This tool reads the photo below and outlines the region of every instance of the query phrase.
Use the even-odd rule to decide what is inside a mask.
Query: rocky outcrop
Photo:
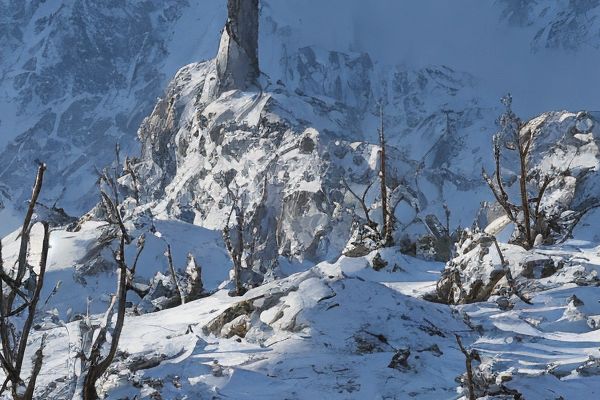
[[[264,276],[277,276],[277,259],[278,255],[317,261],[337,256],[345,248],[351,233],[351,221],[362,218],[360,206],[343,183],[344,179],[358,193],[373,181],[372,192],[368,197],[376,217],[380,214],[377,183],[378,146],[365,142],[355,142],[361,123],[377,118],[371,113],[375,100],[371,84],[376,74],[368,56],[353,57],[332,51],[328,57],[341,67],[333,71],[320,61],[323,55],[311,48],[289,58],[298,62],[298,89],[293,91],[280,87],[268,92],[231,90],[212,100],[210,92],[217,68],[214,61],[186,66],[179,72],[152,113],[143,123],[138,133],[142,144],[142,156],[134,166],[149,189],[142,200],[161,213],[212,229],[222,229],[232,204],[228,188],[244,195],[244,206],[251,216],[248,237],[255,237],[256,263],[253,268]],[[388,156],[390,160],[389,177],[394,203],[398,202],[398,234],[414,237],[429,232],[423,224],[413,223],[416,204],[429,214],[441,211],[440,191],[423,192],[410,177],[419,165],[396,146],[400,139],[392,136]],[[422,86],[411,83],[412,76],[400,75],[391,78],[402,82],[395,82],[389,96],[416,96],[416,91],[442,90],[450,82],[457,83],[450,70],[437,74],[431,68],[415,76]],[[425,169],[418,180],[437,186],[456,179],[458,175],[449,176],[447,171],[437,175]],[[433,131],[438,115],[429,115],[427,110],[409,110],[413,118],[424,122],[419,129]],[[304,94],[303,90],[321,92],[318,97]],[[398,123],[395,116],[386,121],[393,127]],[[422,162],[440,162],[433,159]]]
[[[437,300],[449,304],[461,304],[486,301],[493,295],[509,293],[508,295],[517,294],[514,279],[522,274],[524,270],[523,260],[527,257],[526,251],[518,246],[499,244],[494,237],[483,232],[474,232],[467,230],[463,234],[456,246],[456,257],[449,261],[437,285]]]
[[[319,261],[336,256],[343,251],[360,256],[374,249],[369,245],[364,246],[357,238],[365,235],[352,228],[352,223],[363,218],[361,207],[342,182],[344,178],[355,192],[361,193],[371,182],[375,183],[366,197],[375,219],[380,215],[377,181],[378,146],[369,143],[370,131],[359,131],[361,126],[375,121],[375,86],[381,77],[365,55],[356,57],[306,48],[288,59],[298,70],[290,88],[279,85],[266,92],[231,90],[214,99],[208,94],[217,69],[215,61],[189,65],[180,71],[139,131],[143,155],[134,167],[149,190],[144,199],[157,212],[212,229],[222,229],[231,207],[229,188],[244,195],[246,209],[252,217],[247,236],[255,238],[256,262],[251,268],[263,276],[278,276],[278,256]],[[422,257],[445,262],[451,257],[454,237],[447,231],[471,224],[481,201],[493,198],[480,176],[481,165],[489,162],[484,150],[488,145],[491,159],[491,139],[481,140],[481,128],[486,123],[477,107],[454,113],[420,107],[412,100],[445,90],[454,94],[469,78],[446,69],[429,69],[416,73],[393,72],[386,83],[392,111],[385,121],[390,130],[398,129],[400,134],[390,136],[388,154],[393,203],[398,200],[396,215],[398,235],[409,238],[409,246]],[[592,113],[545,113],[527,124],[540,130],[531,164],[541,172],[568,159],[571,166],[569,173],[550,186],[542,204],[547,212],[582,211],[596,196],[596,141],[598,125]],[[482,228],[499,214],[495,211],[479,217]],[[444,202],[452,212],[450,226],[438,222],[445,219]],[[320,60],[327,58],[340,67],[333,70]],[[426,151],[411,145],[427,141]],[[401,128],[408,120],[413,128],[404,132]],[[416,239],[428,235],[416,245]],[[471,154],[481,154],[476,161]]]
[[[259,21],[259,0],[228,0],[228,19],[222,34],[219,52],[216,59],[216,64],[218,84],[218,94],[234,89],[245,90],[251,85],[256,83],[259,76],[258,43]]]

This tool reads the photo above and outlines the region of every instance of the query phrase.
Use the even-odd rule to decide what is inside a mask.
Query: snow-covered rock
[[[299,259],[324,260],[339,254],[348,242],[354,217],[363,211],[345,187],[344,180],[358,193],[377,178],[378,146],[367,141],[375,135],[360,130],[360,126],[377,120],[376,112],[377,94],[371,81],[378,75],[365,54],[355,58],[337,53],[317,53],[308,47],[299,54],[300,72],[298,88],[293,92],[284,85],[262,81],[263,89],[249,92],[229,91],[214,100],[204,94],[216,74],[213,61],[189,65],[180,71],[139,131],[143,154],[134,168],[146,183],[142,200],[151,205],[154,215],[167,215],[213,229],[222,229],[232,201],[228,188],[243,194],[246,208],[251,211],[262,206],[252,225],[258,227],[257,238],[263,263],[258,269],[268,269],[278,254]],[[408,102],[404,110],[413,120],[414,129],[401,136],[390,135],[388,153],[392,194],[400,205],[395,211],[402,234],[422,234],[428,231],[426,225],[418,223],[417,212],[444,213],[441,204],[451,194],[481,189],[481,181],[463,161],[461,141],[470,139],[452,136],[460,124],[470,124],[462,116],[416,108]],[[423,95],[431,90],[449,98],[456,94],[446,86],[462,78],[449,69],[426,69],[413,76],[408,76],[398,70],[392,81],[388,95],[390,111],[403,98]],[[322,57],[334,57],[344,69],[333,72],[320,63]],[[395,112],[384,120],[388,130],[394,132],[403,118]],[[377,210],[378,184],[374,184],[365,199],[375,204],[373,214],[382,214]],[[419,133],[434,135],[427,151],[417,145]],[[327,83],[316,84],[316,78],[339,83],[340,91],[329,91]],[[459,206],[474,211],[478,206],[477,196]],[[414,151],[400,149],[400,142],[404,148],[414,142]],[[359,86],[345,93],[346,83]],[[459,223],[463,217],[462,211],[453,218]],[[356,80],[356,76],[369,76],[371,80]],[[475,104],[469,112],[475,114],[479,111]],[[466,132],[474,132],[475,128],[469,125]],[[446,127],[438,132],[438,122]],[[355,142],[355,136],[368,142]]]
[[[102,386],[110,397],[177,398],[182,396],[278,399],[285,395],[300,399],[324,397],[335,399],[411,396],[426,399],[437,399],[455,396],[455,377],[463,372],[464,363],[455,344],[453,332],[462,332],[468,329],[446,306],[427,302],[398,292],[390,283],[435,276],[424,272],[433,265],[420,266],[417,260],[401,257],[405,265],[412,265],[412,272],[375,272],[369,267],[368,258],[343,258],[334,264],[322,263],[309,270],[250,290],[243,297],[230,297],[226,290],[176,308],[139,316],[128,315],[120,346],[121,353]],[[41,374],[44,382],[56,382],[47,389],[47,399],[69,390],[70,366],[64,362],[64,353],[77,349],[75,322],[48,331],[48,361]],[[33,341],[40,340],[36,332]]]

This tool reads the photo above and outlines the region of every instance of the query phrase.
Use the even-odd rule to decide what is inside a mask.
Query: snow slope
[[[402,294],[378,281],[395,282],[401,287],[404,280],[435,279],[436,275],[425,272],[441,268],[441,264],[428,264],[404,257],[392,251],[389,255],[399,259],[400,268],[373,273],[369,257],[362,259],[343,259],[333,264],[324,263],[306,271],[252,290],[240,298],[230,298],[224,290],[204,299],[162,312],[127,318],[120,348],[124,352],[105,384],[109,398],[213,398],[310,399],[323,396],[334,399],[363,398],[403,398],[407,396],[426,399],[456,398],[454,377],[462,372],[463,364],[455,345],[453,332],[465,333],[468,329],[448,308]],[[72,364],[65,360],[65,351],[77,352],[77,321],[45,331],[50,337],[47,363],[41,375],[45,382],[71,376]],[[227,327],[215,334],[202,329],[226,309],[248,299],[256,310],[248,317],[252,327],[242,337],[227,337]],[[386,368],[398,350],[410,350],[406,366]],[[68,384],[59,383],[45,392],[48,398],[67,398]],[[160,365],[136,370],[136,359],[161,359]]]
[[[471,304],[458,307],[458,311],[467,315],[473,325],[479,327],[481,336],[473,343],[473,348],[481,353],[484,369],[489,369],[499,376],[506,373],[513,378],[506,385],[517,390],[527,399],[577,399],[600,394],[600,382],[598,378],[600,353],[597,344],[600,339],[597,322],[600,307],[598,301],[597,275],[599,270],[598,247],[593,243],[578,241],[559,247],[536,250],[533,255],[562,259],[565,265],[557,274],[531,282],[525,291],[532,302],[531,306],[518,301],[513,309],[501,309],[492,297],[489,302]]]
[[[378,272],[373,270],[373,254],[363,258],[340,258],[336,263],[322,263],[308,270],[251,290],[242,297],[229,297],[225,290],[176,308],[126,319],[119,355],[103,386],[110,398],[163,398],[310,399],[323,396],[334,399],[403,399],[459,399],[464,393],[454,379],[464,373],[464,360],[453,335],[460,335],[465,343],[479,352],[482,362],[474,365],[476,373],[492,381],[488,399],[507,398],[493,396],[494,382],[529,399],[579,399],[583,390],[590,395],[598,394],[598,317],[600,310],[597,300],[598,247],[586,242],[573,242],[563,247],[538,249],[535,254],[566,262],[556,275],[530,280],[525,293],[533,304],[527,304],[515,297],[509,300],[515,306],[506,310],[496,295],[486,302],[453,307],[431,303],[420,298],[433,289],[442,265],[406,257],[393,248],[381,253],[388,266]],[[43,332],[49,336],[47,358],[41,377],[43,383],[38,391],[48,398],[70,398],[73,365],[66,357],[78,350],[78,322],[48,326],[33,336],[35,344]],[[215,325],[217,318],[230,308],[244,310]],[[397,353],[406,355],[406,364],[391,368],[389,364]],[[238,307],[246,301],[250,308]]]
[[[44,311],[54,314],[62,320],[69,321],[77,315],[83,315],[89,312],[95,314],[104,312],[110,299],[109,295],[116,291],[117,276],[113,267],[114,262],[111,246],[105,246],[101,243],[107,234],[106,223],[91,221],[83,224],[80,230],[75,232],[64,229],[53,229],[51,235],[49,257],[47,268],[47,280],[41,297],[48,300]],[[165,255],[167,244],[172,247],[174,267],[178,270],[185,270],[188,254],[193,255],[201,269],[206,291],[213,291],[229,277],[229,258],[223,246],[220,233],[204,229],[178,221],[168,221],[154,220],[151,226],[143,226],[137,229],[129,223],[128,226],[135,237],[144,235],[146,243],[138,261],[140,266],[137,271],[137,281],[147,283],[159,272],[165,275],[169,274],[167,259]],[[18,231],[3,238],[2,243],[5,266],[13,265],[19,249]],[[29,261],[33,265],[39,264],[39,253],[41,249],[42,231],[40,225],[35,225],[32,236]],[[126,248],[127,261],[132,265],[136,254],[136,242]],[[140,298],[132,293],[130,299],[134,304],[140,303]],[[55,294],[50,295],[58,283],[59,287]]]
[[[33,161],[40,157],[50,164],[42,199],[79,215],[97,200],[94,169],[114,159],[113,141],[122,142],[122,157],[137,154],[133,135],[144,115],[139,132],[141,155],[132,163],[143,184],[139,204],[133,205],[131,177],[120,179],[130,232],[147,237],[136,283],[145,284],[167,272],[165,246],[172,245],[176,269],[183,269],[190,253],[202,267],[205,286],[212,295],[182,306],[153,313],[152,305],[130,293],[131,306],[118,359],[103,386],[111,398],[292,398],[392,398],[454,399],[465,395],[455,378],[464,372],[464,360],[454,340],[457,333],[482,354],[478,374],[503,390],[517,390],[527,398],[576,398],[582,387],[594,395],[598,389],[597,306],[597,214],[591,213],[574,235],[579,241],[510,256],[519,271],[531,255],[548,254],[564,262],[551,277],[525,277],[532,304],[493,297],[483,302],[453,307],[428,302],[444,265],[403,256],[396,247],[381,253],[387,266],[375,272],[378,255],[350,258],[340,255],[350,235],[356,204],[341,179],[360,192],[377,176],[377,130],[381,100],[388,137],[393,196],[406,196],[397,213],[401,233],[413,239],[428,230],[419,220],[431,214],[443,220],[443,203],[452,210],[450,226],[470,226],[482,201],[492,199],[480,176],[481,167],[491,168],[491,138],[498,113],[496,98],[507,89],[515,92],[517,110],[529,116],[554,108],[595,108],[595,75],[589,71],[598,59],[597,2],[539,2],[462,0],[447,4],[426,0],[409,4],[380,0],[365,10],[364,1],[263,1],[260,44],[262,76],[256,90],[227,92],[215,99],[206,96],[215,72],[214,60],[193,63],[181,68],[151,111],[151,105],[174,70],[189,62],[213,58],[225,11],[223,1],[131,2],[125,9],[116,3],[9,2],[0,0],[1,25],[0,116],[2,223],[8,233],[27,195]],[[94,209],[78,227],[55,227],[52,233],[49,271],[33,345],[48,333],[47,357],[37,394],[41,398],[72,398],[74,359],[79,343],[79,318],[95,317],[105,309],[115,283],[111,236]],[[540,128],[542,140],[533,160],[542,171],[568,160],[575,174],[589,169],[592,173],[573,183],[551,189],[548,204],[563,199],[568,210],[598,196],[598,113],[546,112],[528,123]],[[254,271],[267,283],[238,298],[228,296],[230,263],[220,237],[231,202],[226,187],[237,186],[257,218],[250,232],[260,246]],[[18,231],[2,239],[8,266],[15,259]],[[375,215],[381,208],[376,187],[366,194]],[[35,266],[40,238],[34,231],[30,261]],[[222,322],[217,317],[234,308],[236,317]],[[130,263],[135,253],[135,242],[126,249]]]

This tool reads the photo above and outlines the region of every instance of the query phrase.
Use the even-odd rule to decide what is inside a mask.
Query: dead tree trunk
[[[532,237],[531,226],[531,222],[530,207],[527,190],[527,179],[529,172],[527,166],[527,160],[530,146],[533,139],[533,133],[529,130],[529,136],[524,144],[520,133],[517,133],[520,167],[520,175],[519,179],[520,187],[520,191],[524,222],[526,246],[526,248],[532,248],[534,243],[534,238]]]
[[[384,121],[383,104],[380,104],[380,127],[379,131],[380,149],[380,169],[379,173],[381,188],[382,214],[383,220],[383,230],[382,234],[383,242],[383,246],[393,246],[393,220],[388,203],[387,183],[386,162],[386,147],[384,127]]]
[[[238,200],[236,196],[235,199],[223,230],[223,237],[228,251],[232,260],[233,265],[235,292],[236,297],[245,294],[245,289],[243,285],[241,275],[243,266],[244,240],[244,211],[241,206],[237,204]],[[229,223],[234,211],[236,214],[236,223],[235,228],[237,238],[232,238]]]
[[[20,237],[20,245],[17,263],[17,268],[14,274],[5,271],[1,244],[0,249],[0,336],[2,344],[0,359],[6,378],[0,389],[0,394],[6,390],[9,384],[13,400],[31,400],[33,397],[36,381],[42,367],[45,336],[42,337],[40,346],[34,354],[32,362],[33,364],[28,383],[25,383],[22,377],[22,367],[40,296],[43,287],[49,248],[49,225],[43,222],[43,238],[40,262],[34,289],[30,297],[23,291],[24,279],[29,269],[31,275],[36,273],[28,267],[27,258],[29,247],[30,234],[32,226],[31,222],[35,206],[41,190],[46,167],[43,163],[39,167],[31,198],[23,224]],[[18,335],[18,329],[11,317],[23,315],[25,311],[27,315]],[[7,290],[5,295],[5,284]]]
[[[83,400],[96,400],[100,398],[96,388],[98,380],[105,374],[113,361],[117,351],[125,319],[127,295],[128,289],[133,287],[133,282],[135,271],[140,254],[144,247],[144,238],[139,238],[137,245],[138,249],[132,269],[128,268],[125,257],[125,245],[131,243],[131,238],[125,226],[118,201],[117,177],[111,177],[107,172],[100,177],[112,191],[112,197],[100,188],[102,203],[106,212],[106,219],[109,224],[115,227],[118,233],[119,241],[118,249],[113,253],[118,269],[118,281],[116,294],[112,298],[111,303],[98,330],[84,324],[82,326],[85,331],[82,340],[82,349],[80,355],[82,367],[82,373],[86,374],[83,379],[82,390]],[[108,344],[108,333],[110,333],[110,345],[107,353],[103,357],[103,348]],[[111,332],[109,331],[115,311],[116,315],[116,320]]]
[[[172,256],[171,247],[168,243],[167,245],[167,249],[166,254],[168,262],[169,269],[176,289],[177,291],[181,306],[185,303],[185,296],[180,286],[174,266]]]
[[[83,400],[98,400],[99,398],[96,388],[96,384],[98,380],[106,371],[115,357],[124,323],[126,307],[127,281],[127,267],[124,259],[125,253],[125,237],[121,235],[118,253],[115,258],[119,267],[119,277],[117,293],[113,298],[105,317],[105,322],[92,346],[89,358],[86,360],[89,364],[86,376],[84,380],[83,395]],[[117,319],[113,330],[111,333],[111,344],[107,355],[102,358],[102,349],[107,341],[107,335],[114,311],[115,302],[118,302],[117,307]]]
[[[474,359],[478,359],[479,357],[476,352],[466,350],[463,345],[461,339],[459,335],[455,335],[458,345],[461,351],[465,357],[467,387],[468,389],[468,396],[469,400],[476,400],[473,378],[473,374],[472,363]]]
[[[223,229],[223,238],[233,264],[233,279],[235,287],[232,293],[236,296],[241,296],[247,291],[248,287],[255,283],[252,278],[255,258],[260,233],[259,230],[261,221],[256,218],[258,210],[265,207],[265,202],[267,198],[266,179],[262,197],[258,204],[252,206],[246,202],[245,194],[241,194],[238,186],[234,192],[228,184],[227,189],[232,205]],[[231,217],[235,212],[235,224],[230,227]],[[242,277],[243,271],[247,272],[246,276]],[[251,211],[248,210],[252,207]]]

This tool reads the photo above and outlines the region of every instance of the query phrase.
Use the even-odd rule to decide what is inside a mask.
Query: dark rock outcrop
[[[243,90],[247,89],[256,82],[259,76],[258,46],[259,0],[228,0],[228,18],[221,39],[220,47],[216,62],[217,77],[218,81],[217,95],[229,90]]]

